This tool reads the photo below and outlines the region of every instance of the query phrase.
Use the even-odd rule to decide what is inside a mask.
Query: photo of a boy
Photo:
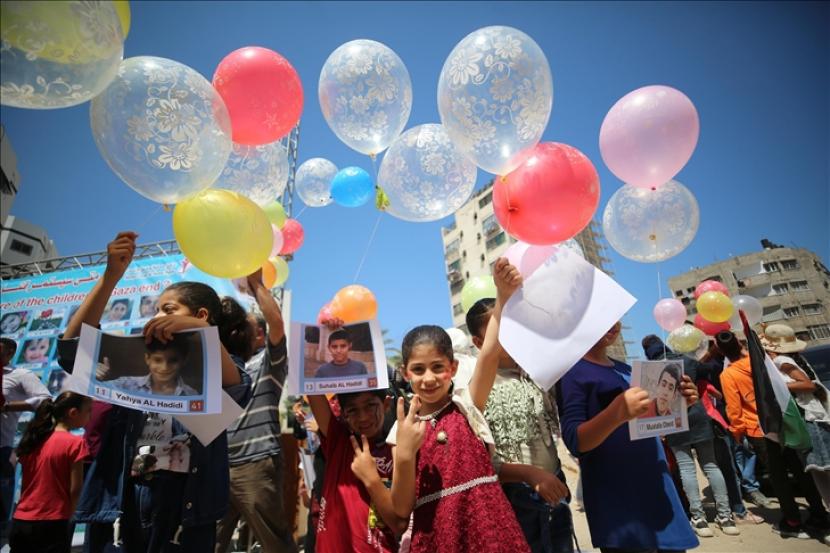
[[[197,391],[185,383],[181,375],[188,355],[188,345],[186,341],[177,337],[166,344],[155,340],[146,346],[144,359],[148,372],[147,376],[126,376],[110,380],[111,384],[125,391],[131,391],[149,393],[160,395],[191,396],[199,395]],[[104,356],[103,363],[105,372],[109,372],[109,359]]]
[[[20,332],[25,327],[27,311],[21,311],[19,312],[12,312],[3,314],[2,318],[0,318],[0,334],[5,335],[14,335]]]
[[[109,305],[102,321],[103,323],[118,322],[129,319],[132,303],[130,299],[115,299]]]
[[[669,416],[673,414],[672,408],[679,396],[679,390],[681,379],[680,370],[677,364],[667,364],[661,371],[657,382],[656,389],[651,391],[652,399],[646,412],[637,418],[648,418]]]
[[[343,329],[332,332],[328,339],[328,350],[333,360],[320,366],[315,373],[314,378],[332,378],[346,376],[351,376],[364,375],[368,374],[367,368],[364,363],[349,358],[349,354],[352,348],[352,341],[347,331]]]

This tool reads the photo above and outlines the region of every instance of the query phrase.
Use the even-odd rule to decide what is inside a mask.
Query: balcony
[[[464,279],[462,273],[458,270],[451,270],[448,274],[448,280],[452,283],[463,282]]]
[[[445,252],[445,260],[447,264],[451,264],[455,261],[460,259],[460,251],[457,247],[456,249],[449,250]]]

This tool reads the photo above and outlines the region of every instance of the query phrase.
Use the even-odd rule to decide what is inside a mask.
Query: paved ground
[[[717,528],[715,524],[710,524],[715,534],[713,538],[700,538],[701,546],[694,553],[737,553],[741,552],[764,553],[828,553],[830,547],[814,539],[808,540],[784,539],[772,532],[772,522],[777,521],[778,514],[777,510],[760,509],[748,504],[749,509],[768,521],[761,524],[739,524],[740,536],[725,536]],[[575,531],[582,552],[598,552],[598,549],[593,549],[584,512],[580,512],[573,508]],[[560,457],[563,461],[563,468],[573,490],[578,477],[577,466],[571,459],[564,447],[560,443]],[[698,480],[705,486],[704,493],[704,504],[710,521],[714,521],[715,509],[705,476],[699,472]],[[806,517],[806,511],[801,513]]]

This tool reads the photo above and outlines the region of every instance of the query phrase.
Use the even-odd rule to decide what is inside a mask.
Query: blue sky
[[[317,80],[324,61],[339,44],[358,38],[372,38],[394,49],[408,67],[413,85],[413,109],[407,127],[439,121],[436,103],[437,80],[445,58],[457,42],[477,28],[495,24],[513,26],[532,36],[546,53],[554,78],[554,110],[543,140],[569,143],[584,152],[594,163],[601,177],[602,197],[597,217],[620,183],[605,167],[598,151],[598,129],[607,110],[625,93],[647,84],[667,84],[686,92],[700,112],[701,130],[697,151],[677,178],[696,194],[701,210],[701,225],[691,247],[660,266],[665,290],[667,277],[733,255],[758,250],[760,238],[813,249],[827,262],[830,255],[830,135],[830,89],[828,85],[830,4],[786,2],[693,3],[393,2],[287,3],[253,2],[132,2],[132,25],[124,56],[151,55],[171,58],[191,66],[210,79],[217,64],[228,53],[242,46],[257,45],[274,49],[290,60],[302,78],[305,95],[298,160],[324,156],[339,166],[357,165],[371,171],[370,161],[338,141],[324,121],[317,100]],[[63,255],[101,250],[119,229],[137,230],[142,243],[172,238],[171,216],[127,187],[110,171],[96,149],[89,126],[88,104],[68,109],[43,111],[2,108],[2,120],[17,152],[22,186],[11,213],[45,227]],[[451,220],[425,224],[405,223],[384,214],[358,282],[376,293],[381,323],[398,343],[409,328],[426,322],[448,326],[451,319],[440,229]],[[295,320],[313,320],[318,310],[341,287],[351,283],[378,214],[371,205],[351,210],[334,205],[301,213],[307,240],[291,265]],[[658,330],[650,312],[657,299],[657,266],[630,262],[609,249],[615,278],[640,300],[626,318],[629,341]],[[478,186],[483,186],[491,176],[479,170]],[[303,204],[295,199],[295,214]]]

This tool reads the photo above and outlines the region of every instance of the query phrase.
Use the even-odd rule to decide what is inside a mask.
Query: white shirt
[[[25,369],[13,369],[9,367],[3,367],[3,393],[6,403],[17,401],[24,401],[35,410],[43,400],[51,397],[47,388],[34,373]],[[2,413],[2,422],[0,426],[0,447],[12,447],[19,419],[22,412],[18,411],[12,411]]]

